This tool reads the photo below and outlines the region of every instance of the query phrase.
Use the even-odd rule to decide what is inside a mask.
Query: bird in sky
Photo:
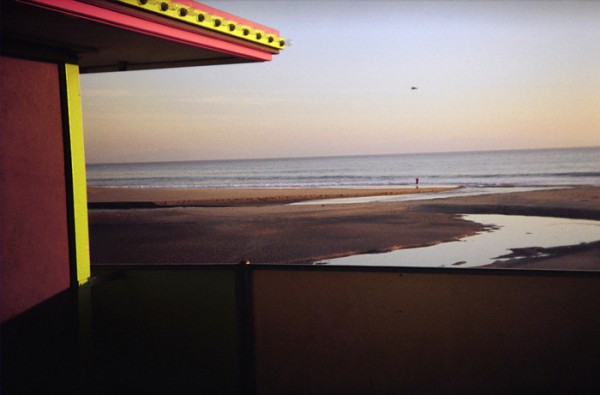
[[[417,90],[418,88],[414,86],[413,87],[412,85],[411,90]]]

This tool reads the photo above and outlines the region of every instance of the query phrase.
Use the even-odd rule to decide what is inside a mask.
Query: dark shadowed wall
[[[253,274],[257,394],[417,394],[570,394],[597,393],[600,388],[597,372],[600,361],[600,316],[598,312],[600,293],[597,276],[485,271],[478,274],[458,269],[454,272],[376,272],[357,269],[342,271],[289,269],[285,270],[255,270]]]
[[[0,56],[0,237],[1,321],[6,320],[69,287],[69,254],[66,193],[59,71],[58,65]]]

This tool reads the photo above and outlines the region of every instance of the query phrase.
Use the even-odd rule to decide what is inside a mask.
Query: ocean
[[[96,186],[142,188],[309,188],[340,187],[357,188],[414,186],[417,177],[421,187],[434,186],[464,186],[471,190],[484,190],[557,187],[584,185],[600,185],[600,147],[578,148],[440,153],[355,156],[268,159],[134,163],[87,164],[87,185]]]

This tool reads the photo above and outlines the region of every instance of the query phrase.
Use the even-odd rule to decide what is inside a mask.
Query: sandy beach
[[[88,199],[92,206],[97,208],[104,207],[123,208],[140,207],[205,206],[232,206],[276,204],[284,204],[309,200],[357,197],[404,195],[406,194],[439,192],[453,189],[457,187],[403,188],[370,188],[366,189],[350,188],[318,188],[308,189],[298,188],[276,189],[182,189],[116,188],[88,187]]]
[[[252,190],[232,189],[164,190],[90,187],[88,193],[90,208],[90,243],[92,264],[140,263],[236,263],[245,260],[256,263],[300,263],[370,252],[383,252],[397,249],[431,245],[462,238],[483,230],[484,226],[458,218],[458,214],[469,213],[511,214],[591,219],[600,219],[600,187],[585,187],[401,202],[346,204],[287,205],[292,202],[314,199],[419,193],[437,193],[448,188],[394,189],[269,189]],[[503,263],[502,267],[520,267],[550,269],[600,270],[600,242],[566,248],[550,249],[547,257]]]

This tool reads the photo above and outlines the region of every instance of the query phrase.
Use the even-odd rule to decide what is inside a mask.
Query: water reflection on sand
[[[379,202],[394,202],[415,201],[437,199],[473,196],[502,193],[525,192],[538,191],[552,189],[562,189],[567,187],[460,187],[445,185],[432,185],[427,187],[444,188],[450,188],[449,190],[441,192],[425,193],[419,193],[412,188],[398,188],[416,191],[413,193],[398,195],[387,195],[360,197],[340,198],[313,200],[308,200],[289,204],[291,205],[307,205],[340,204],[370,203]]]
[[[471,267],[487,265],[507,258],[501,258],[516,249],[534,247],[548,248],[600,241],[600,221],[575,219],[523,216],[482,214],[463,214],[463,218],[489,226],[489,230],[458,241],[444,243],[433,246],[398,250],[387,253],[373,254],[364,254],[328,260],[320,263],[335,265],[384,266],[448,267]]]

